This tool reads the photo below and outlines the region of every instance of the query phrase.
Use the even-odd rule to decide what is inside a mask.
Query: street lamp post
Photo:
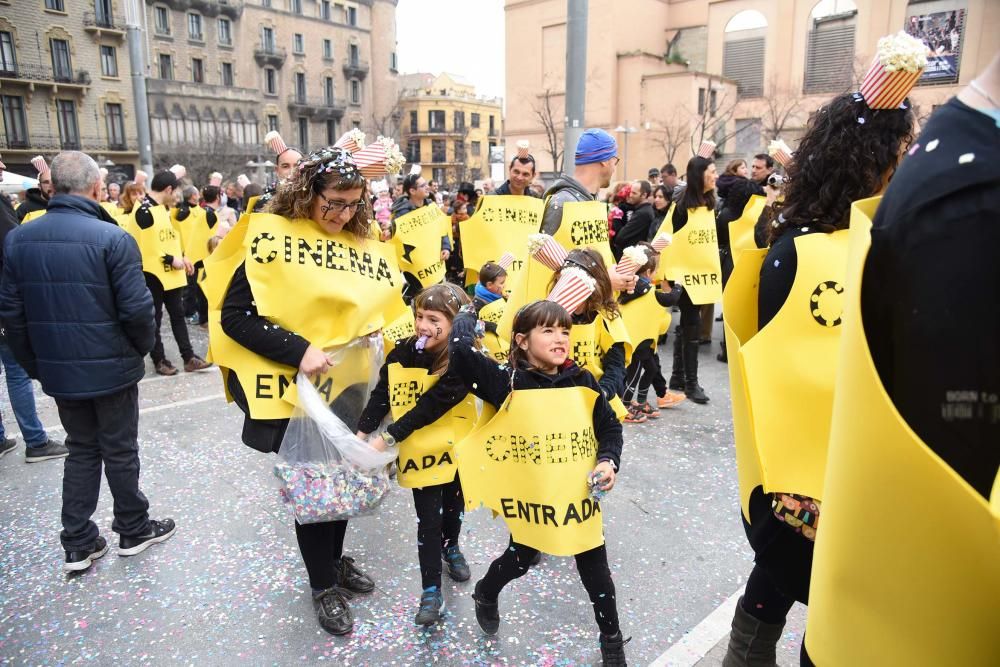
[[[624,133],[624,149],[623,160],[624,164],[623,175],[623,180],[627,180],[628,158],[628,151],[629,135],[640,131],[636,128],[628,125],[628,121],[626,120],[624,125],[620,125],[612,130],[617,133]]]

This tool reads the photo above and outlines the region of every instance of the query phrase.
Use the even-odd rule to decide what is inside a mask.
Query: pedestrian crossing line
[[[732,620],[736,604],[744,589],[742,586],[678,641],[651,663],[649,667],[693,667],[707,655],[730,630]]]

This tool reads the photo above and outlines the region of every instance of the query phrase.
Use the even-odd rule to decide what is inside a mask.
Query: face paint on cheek
[[[443,330],[440,326],[436,326],[435,329],[436,333],[435,334],[435,338],[441,338],[443,334]]]

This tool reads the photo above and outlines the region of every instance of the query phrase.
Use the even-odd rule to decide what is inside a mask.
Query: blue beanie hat
[[[590,164],[609,160],[617,155],[617,143],[613,136],[601,129],[593,128],[587,130],[582,134],[576,147],[575,160],[576,165]]]

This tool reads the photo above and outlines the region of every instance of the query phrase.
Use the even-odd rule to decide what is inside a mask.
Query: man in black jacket
[[[138,423],[138,381],[144,376],[144,355],[152,349],[154,334],[152,298],[143,279],[141,259],[136,243],[124,230],[104,222],[98,202],[102,179],[96,162],[84,153],[72,151],[59,154],[50,166],[57,193],[44,216],[8,234],[0,293],[0,314],[10,346],[28,374],[40,380],[44,391],[55,399],[67,437],[68,457],[64,469],[61,541],[66,552],[65,571],[84,571],[109,548],[91,518],[99,498],[102,464],[114,499],[113,530],[120,535],[119,556],[131,556],[169,538],[176,529],[173,520],[154,521],[148,517],[148,501],[139,488]]]
[[[645,241],[654,218],[654,211],[652,205],[648,200],[652,190],[650,183],[644,180],[639,180],[632,183],[627,201],[630,209],[626,214],[626,222],[612,240],[612,251],[616,260],[620,260],[625,248],[632,246],[641,241]]]
[[[38,179],[38,187],[27,189],[25,193],[26,197],[22,204],[16,209],[17,220],[19,224],[29,213],[40,210],[46,209],[53,190],[50,170],[39,172]]]

